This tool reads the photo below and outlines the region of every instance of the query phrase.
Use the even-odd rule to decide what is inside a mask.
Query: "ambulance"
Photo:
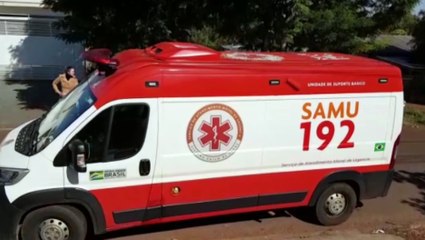
[[[287,208],[307,207],[321,225],[335,225],[346,221],[362,200],[385,196],[390,186],[403,120],[403,88],[400,69],[386,63],[362,57],[335,53],[300,53],[216,51],[200,45],[181,42],[164,42],[142,49],[129,49],[113,55],[108,49],[93,49],[82,54],[86,60],[95,63],[99,68],[66,97],[62,99],[45,115],[23,124],[10,132],[0,144],[0,239],[82,240],[89,234],[100,234],[126,228],[222,215]]]

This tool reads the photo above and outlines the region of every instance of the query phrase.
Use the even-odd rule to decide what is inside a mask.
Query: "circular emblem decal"
[[[238,60],[255,61],[270,61],[275,62],[282,61],[285,59],[281,56],[266,53],[248,52],[230,52],[228,53],[224,53],[221,55],[225,58]]]
[[[219,104],[211,104],[204,107],[197,111],[191,119],[187,128],[187,142],[189,148],[198,159],[209,162],[215,162],[222,161],[233,155],[240,146],[243,136],[243,125],[240,117],[237,112],[227,105]]]

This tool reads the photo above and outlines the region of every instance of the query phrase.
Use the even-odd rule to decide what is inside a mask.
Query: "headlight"
[[[11,185],[12,185],[20,181],[29,171],[28,169],[23,169],[5,168],[0,168],[0,184]]]

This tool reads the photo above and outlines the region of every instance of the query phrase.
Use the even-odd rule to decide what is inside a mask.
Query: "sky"
[[[416,7],[414,10],[415,15],[416,14],[421,10],[425,10],[425,0],[420,0],[420,2]]]

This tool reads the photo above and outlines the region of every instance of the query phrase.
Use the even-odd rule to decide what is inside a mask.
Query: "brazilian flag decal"
[[[104,171],[92,171],[94,172],[90,172],[90,181],[101,180],[105,179],[104,178]]]
[[[385,143],[376,143],[374,148],[374,152],[381,152],[385,150]]]

